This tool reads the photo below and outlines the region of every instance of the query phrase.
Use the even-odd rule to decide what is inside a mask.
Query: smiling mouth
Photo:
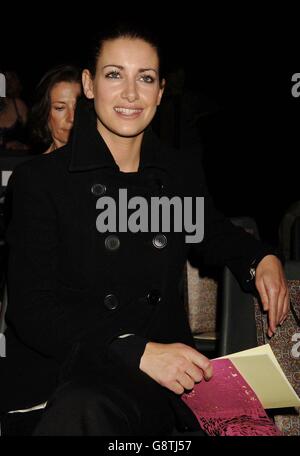
[[[124,116],[130,117],[132,116],[136,116],[142,113],[143,111],[143,109],[135,108],[114,107],[115,112]]]

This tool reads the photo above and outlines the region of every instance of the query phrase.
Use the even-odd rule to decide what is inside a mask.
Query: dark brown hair
[[[109,23],[107,27],[103,27],[101,31],[93,36],[90,54],[87,65],[93,78],[96,72],[97,61],[102,49],[104,42],[114,40],[120,38],[140,39],[151,45],[156,50],[159,61],[159,78],[161,82],[164,77],[164,64],[163,49],[162,49],[157,31],[153,31],[144,24],[137,24],[133,22],[125,21],[117,21],[115,24]]]

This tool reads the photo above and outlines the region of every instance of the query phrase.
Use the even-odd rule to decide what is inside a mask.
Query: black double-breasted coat
[[[84,356],[90,357],[92,363],[101,363],[112,341],[119,335],[136,334],[127,341],[127,362],[137,365],[147,339],[164,343],[179,342],[194,345],[183,304],[179,286],[186,257],[191,251],[204,263],[230,266],[242,285],[248,284],[250,264],[270,252],[268,248],[234,226],[215,209],[206,189],[199,157],[187,150],[177,151],[163,147],[150,129],[145,130],[138,173],[124,173],[120,171],[105,143],[97,131],[95,117],[89,107],[80,103],[76,115],[72,139],[68,145],[50,154],[42,155],[17,167],[9,183],[7,196],[8,218],[7,241],[9,249],[7,328],[6,332],[7,356],[1,360],[1,410],[9,410],[29,407],[46,400],[57,385],[62,371],[70,364],[78,362]],[[185,233],[165,232],[162,238],[151,232],[119,232],[99,233],[96,223],[100,211],[97,207],[98,199],[106,195],[118,201],[119,189],[127,188],[128,198],[139,195],[150,201],[151,196],[205,196],[205,222],[204,241],[196,244],[185,242]]]

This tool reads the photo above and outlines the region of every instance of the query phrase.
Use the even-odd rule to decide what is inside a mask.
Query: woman
[[[32,108],[30,122],[34,141],[42,144],[47,148],[43,153],[49,153],[56,149],[65,145],[68,141],[73,124],[75,107],[78,98],[81,94],[81,71],[77,68],[71,65],[60,65],[53,68],[46,73],[38,84],[37,91],[36,100]]]
[[[78,102],[71,142],[59,150],[18,167],[10,183],[10,194],[13,201],[13,211],[7,234],[10,251],[8,279],[9,301],[7,315],[7,364],[1,375],[5,397],[1,398],[2,410],[6,412],[47,405],[43,410],[28,412],[38,422],[33,435],[141,435],[170,434],[175,427],[197,429],[199,425],[193,414],[181,401],[180,394],[204,378],[208,381],[212,374],[211,361],[195,350],[178,286],[187,256],[192,252],[210,264],[228,264],[245,287],[254,287],[253,271],[256,267],[255,282],[270,316],[270,334],[285,317],[288,309],[287,290],[281,263],[271,250],[231,224],[214,209],[205,187],[199,158],[186,151],[177,152],[162,146],[149,127],[164,91],[158,48],[151,35],[125,28],[113,31],[99,39],[93,67],[83,72],[84,94],[94,103]],[[205,234],[202,242],[186,242],[187,223],[184,231],[173,228],[179,221],[174,219],[171,229],[158,227],[155,218],[145,224],[145,208],[160,196],[166,199],[205,196]],[[13,414],[6,413],[3,420],[12,419]]]

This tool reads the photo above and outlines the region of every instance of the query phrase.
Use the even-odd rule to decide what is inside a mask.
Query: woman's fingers
[[[194,364],[200,368],[203,373],[204,380],[208,380],[212,377],[213,373],[213,369],[211,361],[206,357],[200,353],[195,350],[194,349],[191,360]]]
[[[193,379],[187,374],[186,373],[182,373],[178,378],[177,380],[180,385],[182,385],[184,389],[189,390],[193,389],[195,383]]]
[[[203,378],[203,371],[195,365],[191,364],[189,368],[187,370],[186,368],[186,373],[191,377],[194,382],[195,383],[199,383]]]
[[[290,305],[290,301],[289,294],[287,291],[286,297],[285,295],[284,302],[283,315],[281,320],[280,322],[281,326],[286,319],[289,311]]]
[[[174,382],[168,386],[168,390],[169,389],[172,391],[176,394],[180,395],[184,393],[184,387],[178,382]]]

